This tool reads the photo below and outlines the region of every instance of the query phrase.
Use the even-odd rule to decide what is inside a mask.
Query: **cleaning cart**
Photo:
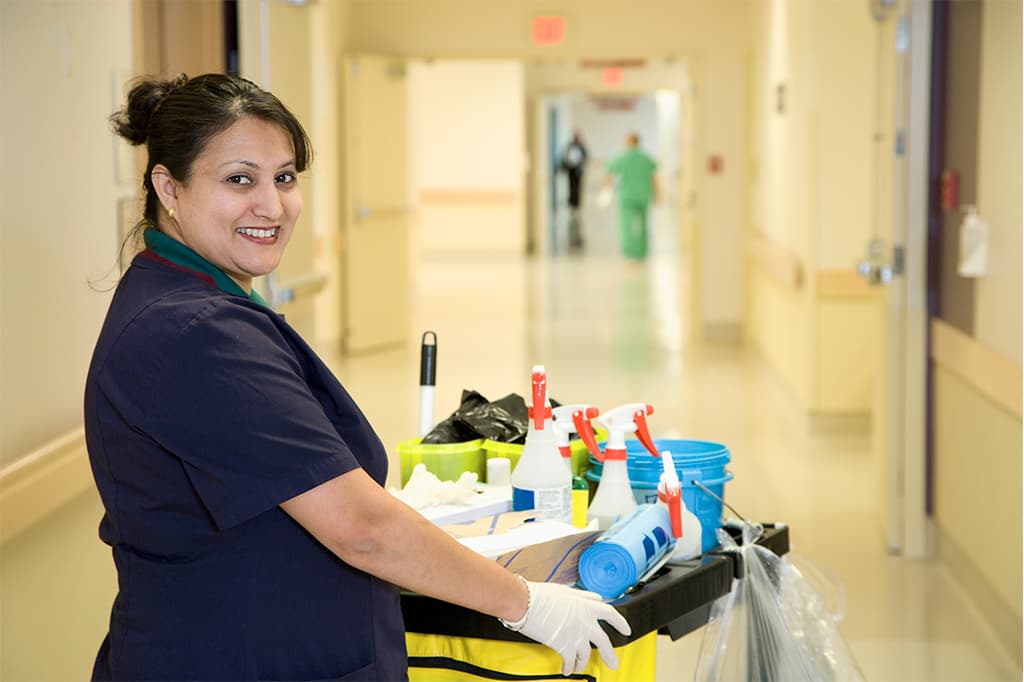
[[[494,679],[517,680],[566,679],[560,674],[561,660],[555,652],[501,626],[497,619],[465,608],[410,592],[402,592],[401,601],[407,634],[410,680],[414,682]],[[611,603],[630,623],[632,634],[625,638],[609,626],[605,629],[619,656],[619,669],[611,670],[603,665],[599,656],[594,656],[584,673],[569,678],[629,682],[653,681],[655,676],[656,638],[659,633],[675,640],[705,625],[715,601],[729,593],[735,577],[742,576],[742,561],[738,553],[713,551],[680,565],[666,565],[647,581]],[[789,551],[789,534],[787,526],[768,524],[758,543],[780,556]]]
[[[406,628],[410,679],[414,682],[499,679],[510,680],[564,679],[558,653],[502,626],[497,618],[413,592],[402,592],[401,601]],[[707,624],[714,602],[731,591],[734,579],[742,574],[742,556],[735,552],[709,550],[708,544],[702,556],[657,567],[623,595],[610,602],[630,622],[631,634],[625,637],[609,626],[603,625],[618,655],[619,668],[611,671],[595,654],[583,673],[568,677],[574,679],[632,682],[654,681],[657,637],[660,633],[675,640]],[[707,519],[712,538],[721,516],[721,503],[713,509],[700,509],[696,502],[694,480],[706,480],[719,496],[722,491],[718,468],[703,471],[686,468],[695,458],[679,457],[685,463],[679,473],[688,505]],[[767,526],[757,542],[780,556],[789,550],[788,530],[784,525]],[[617,439],[623,474],[628,465],[631,478],[646,478],[646,467],[639,477],[631,469],[649,466],[650,462],[640,462],[632,444],[620,443]],[[598,446],[592,442],[569,451],[567,462],[573,474],[589,448],[592,454]],[[421,461],[428,451],[414,452],[414,443],[405,443],[401,450],[404,464]],[[669,447],[683,455],[684,442],[644,442],[648,451],[659,452]],[[465,445],[472,453],[447,453],[447,460],[457,462],[468,455],[478,467],[477,443]],[[509,446],[497,456],[517,456],[524,446]],[[700,466],[724,465],[724,461],[697,457]],[[647,489],[635,489],[636,503],[647,503]],[[601,461],[591,460],[599,469],[590,481],[599,482]],[[651,414],[651,406],[640,406],[644,415]],[[638,412],[634,405],[623,414]],[[534,383],[536,387],[538,367],[534,369]],[[644,440],[651,440],[643,426]],[[425,424],[421,418],[421,436]],[[541,414],[535,404],[535,415]]]

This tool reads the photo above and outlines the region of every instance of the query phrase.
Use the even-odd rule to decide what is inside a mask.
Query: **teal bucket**
[[[676,471],[682,486],[682,496],[687,508],[696,515],[702,525],[702,551],[706,552],[719,545],[715,531],[722,526],[722,503],[692,483],[697,480],[720,498],[724,498],[724,484],[733,479],[733,474],[725,469],[730,460],[730,452],[726,446],[716,442],[690,440],[655,439],[654,444],[659,452],[667,450],[671,452]],[[663,469],[662,460],[651,455],[638,440],[630,440],[626,442],[627,456],[627,471],[634,496],[638,504],[657,503],[657,489]],[[591,455],[586,478],[595,485],[599,483],[603,465]],[[599,443],[603,450],[605,443]]]

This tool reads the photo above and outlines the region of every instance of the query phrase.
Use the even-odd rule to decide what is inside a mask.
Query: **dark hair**
[[[115,132],[133,145],[146,144],[148,159],[143,179],[144,207],[142,219],[133,229],[128,239],[146,225],[156,226],[160,204],[152,183],[151,172],[155,165],[163,164],[177,180],[185,182],[190,178],[194,161],[202,152],[211,139],[244,117],[251,117],[278,125],[290,135],[293,144],[297,171],[303,172],[312,161],[312,149],[307,135],[297,119],[276,96],[244,78],[221,74],[208,74],[192,78],[181,74],[171,79],[144,77],[134,81],[129,92],[126,106],[112,115],[110,121]]]

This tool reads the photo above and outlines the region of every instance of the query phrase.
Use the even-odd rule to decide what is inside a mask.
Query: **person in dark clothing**
[[[276,270],[303,206],[298,176],[311,162],[310,144],[301,125],[275,96],[244,79],[217,73],[194,78],[142,79],[131,88],[126,106],[111,118],[115,131],[134,145],[147,145],[143,218],[132,230],[145,244],[119,282],[97,341],[86,380],[84,420],[89,460],[104,508],[99,537],[111,547],[119,581],[107,635],[98,650],[92,680],[407,680],[407,653],[398,586],[485,613],[561,654],[563,675],[586,668],[593,644],[613,669],[618,659],[599,620],[628,635],[629,623],[598,595],[558,584],[529,582],[468,549],[385,490],[388,452],[351,396],[298,333],[253,290],[253,279]]]
[[[570,210],[569,227],[569,243],[571,248],[578,249],[583,247],[582,231],[579,212],[582,198],[582,187],[584,172],[588,154],[580,132],[575,130],[572,140],[566,149],[562,157],[561,166],[567,175],[569,191],[568,204]]]

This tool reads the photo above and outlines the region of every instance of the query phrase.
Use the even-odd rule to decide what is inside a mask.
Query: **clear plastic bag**
[[[755,544],[763,531],[760,525],[743,524],[741,546],[726,532],[719,529],[718,534],[723,547],[740,553],[743,565],[743,577],[734,581],[732,590],[713,605],[698,659],[695,680],[699,682],[749,681],[812,682],[863,682],[863,676],[837,628],[845,605],[839,585],[806,560],[791,561]]]

